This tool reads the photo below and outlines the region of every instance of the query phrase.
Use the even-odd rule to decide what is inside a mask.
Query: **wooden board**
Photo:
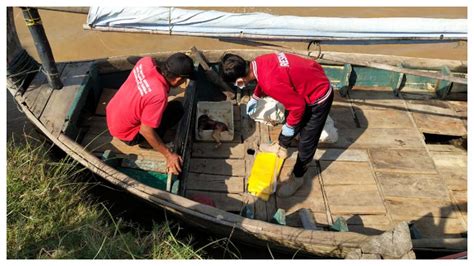
[[[288,215],[296,211],[297,211],[301,208],[307,208],[315,212],[325,212],[326,210],[323,197],[321,188],[318,179],[319,177],[317,168],[313,167],[310,167],[304,177],[305,178],[304,183],[300,189],[292,196],[287,198],[283,198],[277,197],[276,200],[277,208],[281,208],[285,210]]]
[[[377,235],[389,230],[394,227],[393,226],[389,218],[385,215],[359,215],[333,215],[332,219],[335,220],[339,217],[341,217],[345,219],[347,223],[350,232],[354,232],[361,233],[367,235]]]
[[[385,110],[381,109],[372,110],[370,109],[356,109],[355,112],[361,128],[412,128],[415,126],[412,122],[407,112],[398,110],[390,109]]]
[[[242,177],[215,175],[195,173],[190,172],[186,179],[186,188],[192,190],[199,190],[220,192],[235,193],[244,193],[244,178]]]
[[[385,202],[388,210],[393,220],[408,220],[418,219],[425,216],[443,217],[446,218],[456,218],[457,215],[452,203],[450,201],[434,199],[422,198],[385,197]]]
[[[404,148],[424,148],[422,139],[421,139],[419,131],[414,128],[406,128],[400,129],[396,128],[392,129],[386,128],[363,128],[345,129],[343,128],[338,130],[339,135],[337,143],[321,143],[318,147],[325,148],[356,148],[360,149],[367,148],[375,148],[386,147],[397,148],[395,147]]]
[[[37,74],[23,95],[26,104],[32,112],[38,119],[41,115],[50,97],[53,90],[48,83],[46,75],[41,71],[37,73]],[[63,63],[58,63],[57,68],[60,76],[67,64]]]
[[[369,152],[373,166],[376,171],[403,172],[433,174],[437,174],[433,161],[425,149],[402,149],[380,148],[378,149],[370,149]]]
[[[229,176],[245,176],[245,161],[236,159],[207,159],[193,158],[190,163],[189,171],[191,172],[207,174],[211,174]]]
[[[386,212],[383,202],[376,185],[333,185],[331,186],[325,186],[324,189],[326,193],[330,210],[332,215],[347,214],[385,214]]]
[[[227,211],[236,212],[240,212],[243,207],[243,196],[240,194],[229,193],[209,192],[190,190],[186,190],[185,197],[192,199],[197,196],[203,196],[208,197],[213,200],[217,208]]]
[[[337,161],[347,161],[360,162],[369,161],[368,151],[364,149],[352,149],[354,148],[346,149],[340,149],[322,148],[318,148],[314,157],[316,160]]]
[[[87,63],[75,64],[68,64],[63,71],[61,75],[61,80],[64,86],[59,90],[53,90],[49,99],[40,118],[40,120],[53,135],[58,136],[61,131],[65,121],[66,116],[84,79],[85,79],[92,64],[92,62],[85,62]]]
[[[352,109],[350,105],[341,105],[337,103],[334,103],[331,107],[329,116],[334,120],[334,124],[337,129],[342,128],[356,128],[357,126],[354,115]]]
[[[106,107],[109,102],[118,90],[116,89],[107,88],[103,88],[102,93],[99,100],[95,113],[97,115],[105,116],[106,114]]]
[[[449,108],[449,104],[439,100],[421,101],[411,100],[407,101],[409,109],[412,114],[416,124],[420,131],[426,133],[447,135],[462,136],[468,133],[462,119],[463,116],[458,114]]]
[[[245,145],[240,143],[223,143],[217,147],[215,143],[195,142],[192,146],[192,152],[191,156],[194,158],[236,158],[243,159],[245,155],[246,150],[245,149]]]
[[[382,187],[383,191],[385,197],[401,197],[424,198],[434,198],[449,201],[449,193],[442,178],[438,175],[416,174],[400,174],[402,173],[377,172],[376,175]]]
[[[361,109],[387,109],[402,110],[400,111],[406,110],[404,100],[400,98],[394,96],[391,88],[383,87],[354,87],[349,93],[349,94],[354,110]]]
[[[376,185],[369,162],[348,162],[326,161],[320,161],[321,171],[321,175],[323,179],[324,185],[361,185],[365,184],[370,185]]]

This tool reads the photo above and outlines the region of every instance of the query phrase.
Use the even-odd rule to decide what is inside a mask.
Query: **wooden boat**
[[[338,91],[330,114],[339,130],[339,139],[336,143],[320,145],[303,189],[290,199],[281,199],[272,195],[267,202],[246,194],[246,182],[256,151],[260,144],[273,142],[278,136],[280,127],[272,127],[256,123],[245,114],[245,94],[233,105],[235,138],[216,149],[213,143],[197,142],[194,135],[196,105],[198,101],[225,101],[219,87],[208,80],[209,73],[200,67],[198,80],[169,98],[183,102],[187,110],[176,129],[168,134],[176,152],[185,157],[182,175],[167,179],[164,158],[157,152],[135,146],[128,146],[108,135],[104,110],[106,104],[127,77],[139,56],[117,57],[87,61],[61,62],[57,64],[63,88],[58,90],[52,89],[44,73],[39,71],[21,76],[9,75],[7,88],[30,121],[67,154],[104,179],[151,204],[169,211],[190,225],[243,242],[285,250],[306,252],[317,255],[345,258],[413,258],[415,250],[467,251],[467,153],[454,145],[425,143],[435,135],[458,137],[467,135],[466,85],[462,83],[350,64],[335,64],[324,59],[332,56],[347,62],[361,61],[428,73],[447,79],[454,78],[466,79],[467,62],[376,55],[325,53],[319,61]],[[236,53],[249,60],[269,50],[201,51],[210,67],[215,69],[218,60],[224,52]],[[16,36],[9,16],[8,57],[18,54],[25,56]],[[280,178],[290,171],[295,159],[294,155],[285,161]],[[343,217],[350,232],[338,231],[334,226]],[[160,62],[175,51],[150,55]],[[284,211],[284,222],[273,217],[279,209]],[[202,203],[202,197],[212,200],[214,206]],[[198,55],[184,50],[197,60]]]

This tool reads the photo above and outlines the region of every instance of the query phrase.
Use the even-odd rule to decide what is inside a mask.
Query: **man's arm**
[[[140,129],[140,133],[154,149],[164,155],[167,161],[168,172],[176,175],[181,172],[181,165],[183,161],[181,157],[177,154],[172,152],[163,142],[159,136],[156,132],[154,128],[141,123]]]

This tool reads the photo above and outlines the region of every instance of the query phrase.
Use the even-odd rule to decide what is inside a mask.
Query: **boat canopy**
[[[366,18],[314,17],[288,16],[281,16],[264,13],[233,13],[210,10],[196,10],[168,7],[90,7],[85,28],[106,31],[144,32],[160,34],[198,36],[202,37],[280,40],[306,41],[315,40],[467,40],[467,19],[412,18],[406,17]]]

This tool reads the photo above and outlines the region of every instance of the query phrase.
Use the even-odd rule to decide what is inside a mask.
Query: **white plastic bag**
[[[278,124],[282,124],[285,120],[285,109],[283,105],[274,99],[270,97],[264,97],[259,99],[257,103],[256,112],[249,116],[258,122],[268,125],[274,126]]]
[[[333,143],[337,142],[338,138],[338,133],[337,129],[334,124],[334,120],[328,115],[327,119],[324,126],[323,130],[321,134],[319,142],[322,143]]]
[[[284,123],[285,119],[285,109],[283,105],[274,99],[270,97],[263,97],[258,100],[256,110],[250,117],[256,121],[268,125],[273,126]],[[319,142],[322,143],[333,143],[337,142],[338,138],[338,133],[337,129],[334,124],[334,120],[328,115],[328,116],[321,134]]]

